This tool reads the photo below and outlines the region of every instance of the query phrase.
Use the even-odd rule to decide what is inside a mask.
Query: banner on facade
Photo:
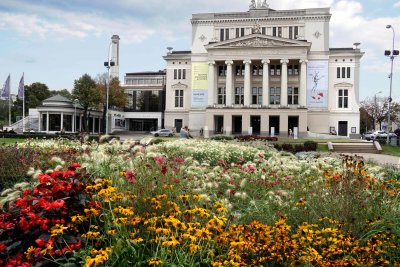
[[[207,63],[199,62],[196,62],[192,63],[192,97],[191,106],[199,108],[207,106],[208,102],[208,65]]]
[[[307,65],[307,106],[311,108],[327,108],[328,106],[329,77],[329,65],[328,60],[310,60]]]

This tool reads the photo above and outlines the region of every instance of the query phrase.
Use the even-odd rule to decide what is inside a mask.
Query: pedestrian
[[[292,129],[289,129],[289,133],[288,131],[289,138],[291,138],[293,134]]]
[[[189,135],[188,128],[187,126],[183,126],[185,127],[181,128],[180,133],[180,138],[182,139],[186,139],[190,138],[187,136]]]

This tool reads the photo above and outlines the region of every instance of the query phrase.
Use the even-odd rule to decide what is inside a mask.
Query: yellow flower
[[[152,258],[150,259],[146,262],[150,265],[154,265],[157,266],[162,264],[163,262],[163,261],[157,258]]]
[[[173,236],[171,236],[168,240],[163,242],[162,245],[168,247],[172,247],[170,246],[174,247],[180,244],[180,242]]]
[[[62,235],[64,231],[65,230],[69,228],[59,224],[57,224],[51,228],[51,236],[55,236]]]
[[[189,246],[189,250],[191,254],[192,254],[197,251],[201,249],[202,247],[198,245],[191,243]]]

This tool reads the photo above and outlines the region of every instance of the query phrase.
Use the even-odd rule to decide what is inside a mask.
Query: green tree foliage
[[[127,97],[123,89],[120,85],[120,82],[118,78],[115,77],[110,80],[109,89],[109,108],[116,109],[124,109],[127,104]],[[102,74],[98,74],[96,78],[97,88],[101,95],[102,99],[99,109],[103,109],[103,133],[105,130],[106,104],[107,102],[107,73]]]
[[[60,95],[65,97],[70,100],[73,100],[71,92],[66,89],[61,89],[63,90],[51,90],[50,92],[51,96]]]
[[[96,86],[96,82],[87,74],[85,74],[78,79],[74,81],[74,87],[72,91],[72,96],[74,99],[78,99],[79,104],[83,107],[84,112],[83,115],[83,127],[86,132],[88,129],[87,121],[88,115],[88,111],[91,109],[98,109],[98,103],[102,101],[101,95],[99,91]]]
[[[383,122],[387,121],[388,113],[389,112],[388,107],[388,98],[378,97],[376,99],[376,102],[374,98],[368,98],[361,102],[361,106],[372,119],[375,117],[376,122],[381,128],[382,122]],[[391,102],[391,108],[390,112],[391,120],[392,122],[399,123],[399,120],[400,104],[396,102]]]

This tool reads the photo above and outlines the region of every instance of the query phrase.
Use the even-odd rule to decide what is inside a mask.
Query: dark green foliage
[[[213,136],[211,136],[210,139],[213,140],[218,140],[216,141],[225,140],[233,140],[234,138],[233,136],[217,135]]]
[[[305,151],[316,151],[317,149],[318,143],[314,141],[308,141],[304,142],[304,145]]]

